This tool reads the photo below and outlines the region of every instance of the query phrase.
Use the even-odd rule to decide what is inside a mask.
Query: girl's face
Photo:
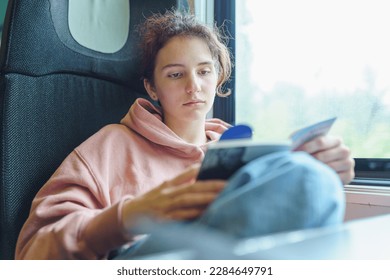
[[[196,37],[173,37],[167,43],[157,54],[154,72],[154,86],[147,80],[144,81],[145,87],[152,99],[160,101],[163,110],[165,123],[176,123],[186,121],[204,120],[208,111],[212,108],[216,92],[217,80],[218,79],[213,58],[207,45],[203,40]]]

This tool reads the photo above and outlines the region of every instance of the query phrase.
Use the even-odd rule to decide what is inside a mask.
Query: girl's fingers
[[[194,219],[199,217],[204,213],[205,209],[205,207],[201,208],[192,208],[178,209],[173,211],[166,214],[164,218],[174,220],[189,220]]]
[[[345,145],[341,145],[336,147],[332,148],[315,153],[312,154],[312,156],[321,161],[327,164],[331,162],[338,161],[350,158],[351,153],[349,149]]]
[[[343,183],[343,184],[347,184],[353,179],[355,175],[354,170],[355,162],[352,158],[348,158],[346,159],[340,160],[327,163],[327,165],[331,168],[336,171],[340,178]]]
[[[354,178],[355,174],[353,169],[351,170],[350,170],[343,172],[338,173],[339,176],[343,184],[347,184],[350,183],[353,178]]]
[[[168,209],[192,208],[194,207],[207,206],[212,202],[213,202],[218,195],[218,193],[210,192],[206,192],[208,193],[193,193],[183,194],[179,196],[174,197],[170,202],[168,206]]]
[[[171,186],[175,186],[182,185],[182,184],[190,182],[195,181],[197,175],[199,171],[200,165],[201,164],[194,164],[188,168],[182,173],[173,179],[166,182],[167,185]]]
[[[344,172],[349,171],[354,169],[355,161],[351,158],[347,158],[349,159],[345,159],[334,161],[327,163],[327,165],[337,172]]]
[[[340,138],[333,137],[329,136],[321,136],[323,137],[318,137],[306,143],[297,149],[298,150],[307,152],[320,161],[326,164],[336,172],[339,176],[341,180],[344,184],[349,183],[354,177],[354,169],[355,161],[351,156],[351,152],[349,148],[345,146]]]
[[[334,148],[341,145],[342,142],[340,138],[328,136],[319,136],[321,137],[317,137],[310,141],[302,145],[295,150],[300,151],[304,151],[310,154],[313,154],[322,151]]]
[[[198,181],[192,184],[184,184],[180,186],[174,187],[169,188],[167,194],[168,192],[171,197],[177,196],[188,193],[190,194],[194,193],[215,192],[219,193],[224,187],[226,183],[226,181],[220,180],[209,180],[207,181]]]

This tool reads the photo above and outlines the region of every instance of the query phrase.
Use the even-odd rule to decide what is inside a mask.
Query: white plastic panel
[[[125,44],[127,40],[129,32],[130,10],[129,0],[69,0],[69,8],[68,12],[69,24],[69,28],[72,36],[79,44],[87,48],[104,53],[113,53],[119,51]]]

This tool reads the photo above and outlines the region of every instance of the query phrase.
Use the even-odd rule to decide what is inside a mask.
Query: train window
[[[256,138],[270,140],[286,138],[295,129],[317,121],[336,116],[337,120],[331,132],[342,136],[346,144],[350,147],[357,162],[357,179],[371,178],[382,179],[386,186],[390,180],[390,80],[387,75],[390,71],[390,41],[387,37],[390,19],[387,15],[386,1],[376,0],[359,1],[347,0],[327,0],[321,1],[299,0],[292,1],[286,0],[240,0],[236,6],[235,35],[235,62],[236,66],[235,73],[235,117],[236,123],[248,123],[254,127]]]

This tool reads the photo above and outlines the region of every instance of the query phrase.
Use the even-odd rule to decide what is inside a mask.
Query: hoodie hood
[[[201,148],[204,150],[204,145],[200,147],[186,142],[178,136],[168,127],[162,122],[162,111],[160,107],[155,106],[149,101],[142,98],[138,98],[131,107],[126,115],[121,121],[121,123],[145,138],[154,143],[161,146],[166,146],[178,151],[182,151],[186,153],[190,153],[195,149]],[[210,139],[209,143],[216,141],[220,138],[221,135],[230,125],[218,119],[206,120],[205,131],[206,135]]]

